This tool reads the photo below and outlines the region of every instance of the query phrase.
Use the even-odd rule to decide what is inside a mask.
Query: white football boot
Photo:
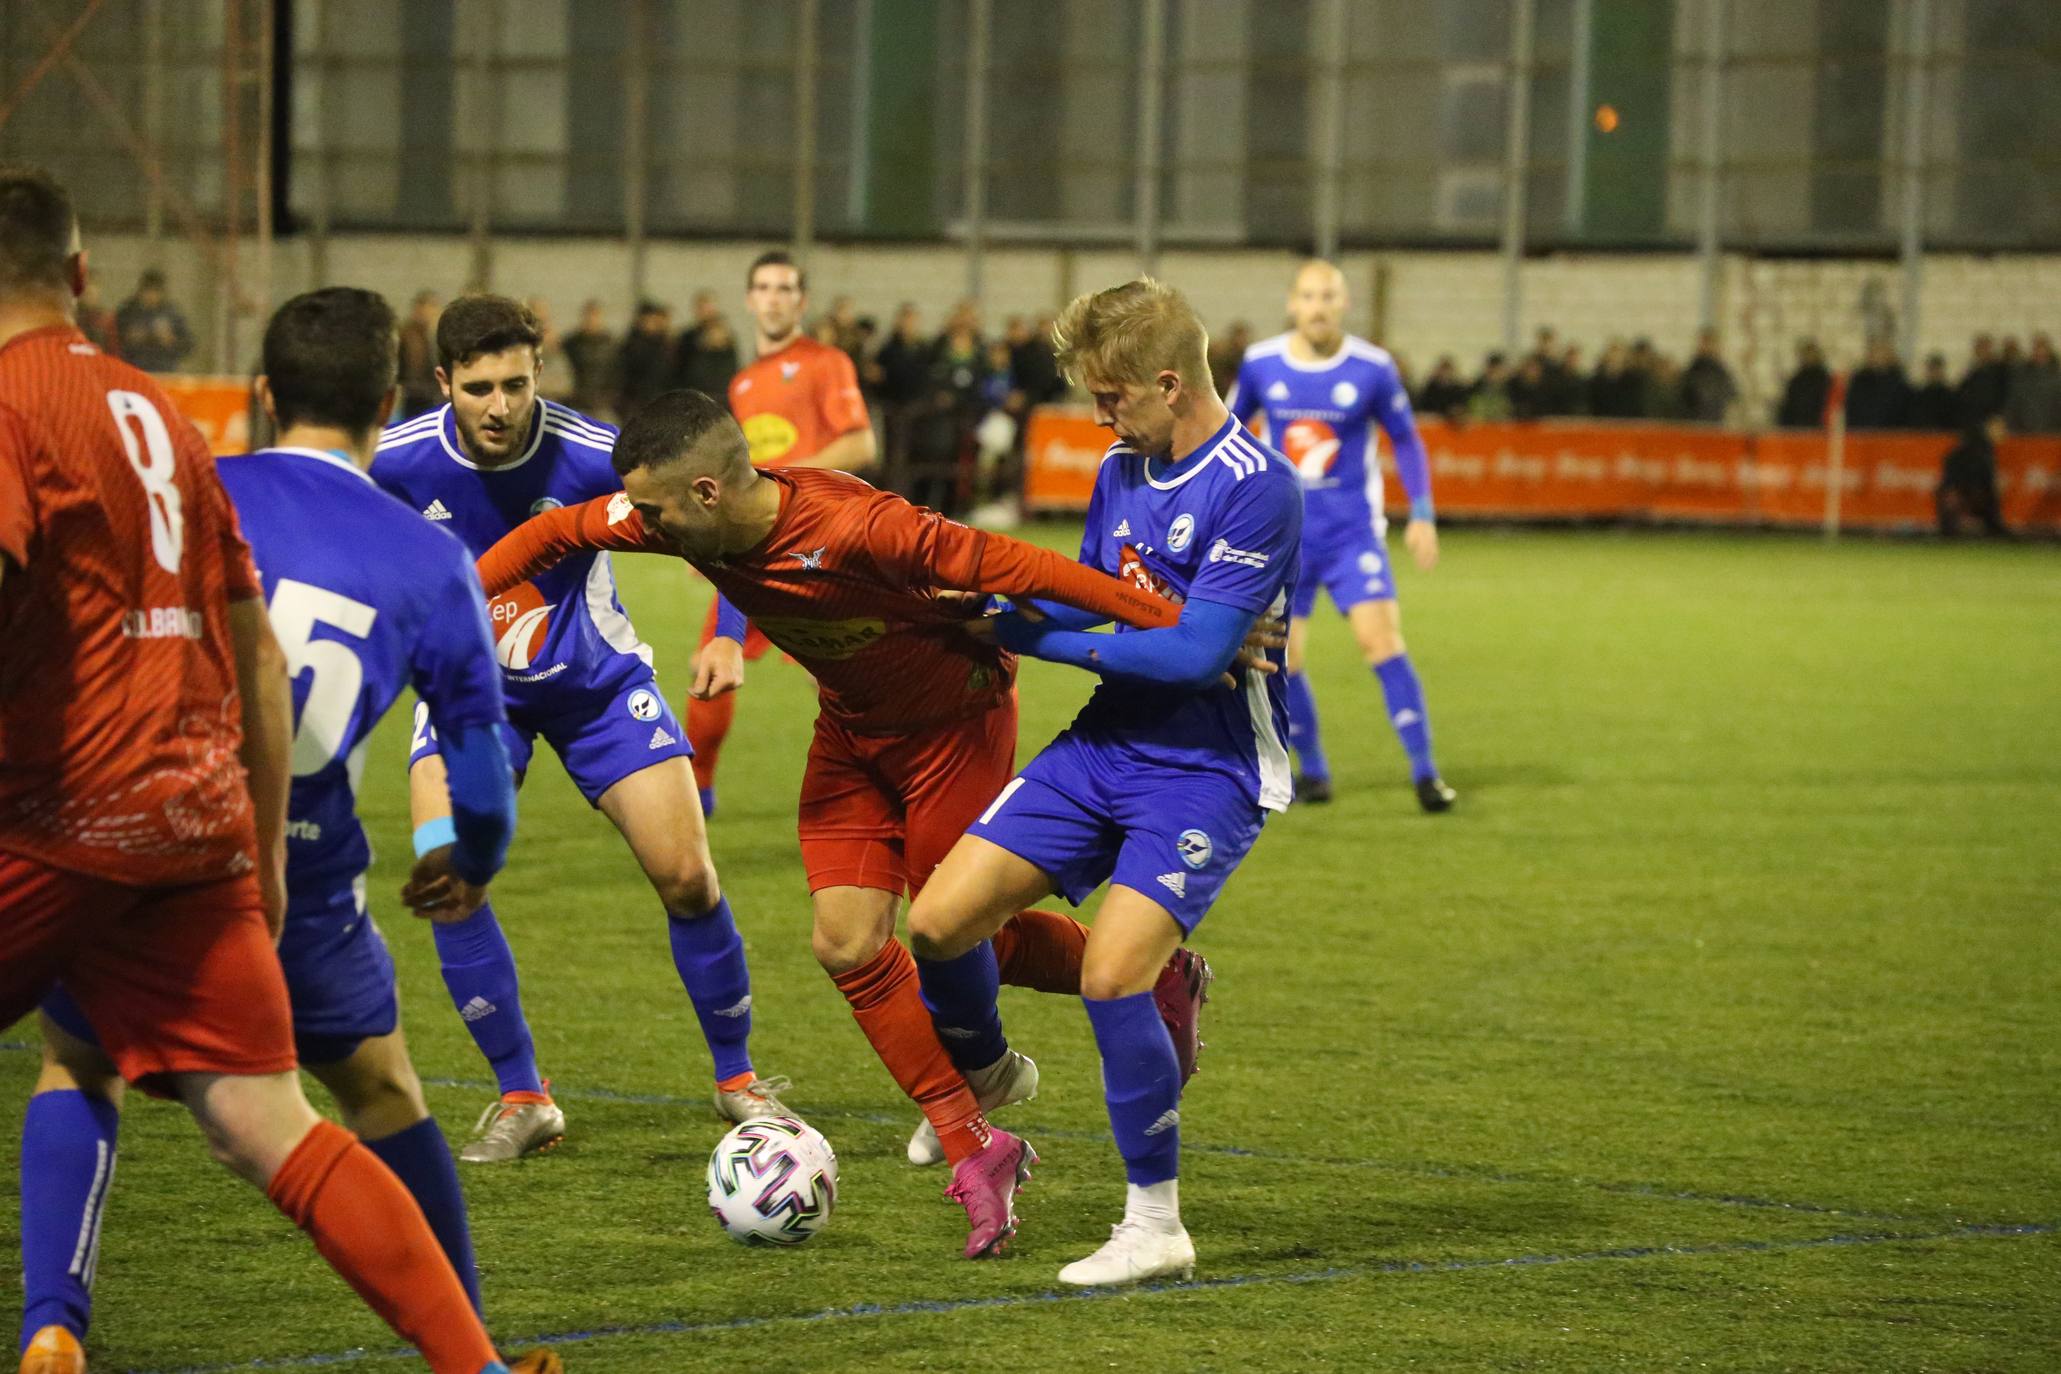
[[[964,1076],[984,1113],[1033,1099],[1036,1095],[1039,1083],[1039,1072],[1034,1060],[1011,1049],[1000,1059],[985,1068],[966,1072]],[[906,1155],[911,1164],[921,1167],[941,1163],[945,1157],[941,1143],[931,1123],[923,1118],[907,1144]]]
[[[1132,1284],[1159,1278],[1193,1279],[1196,1256],[1194,1246],[1184,1227],[1166,1231],[1127,1220],[1113,1227],[1111,1239],[1093,1254],[1059,1270],[1059,1281],[1073,1286],[1094,1287]]]
[[[486,1107],[475,1127],[475,1138],[461,1149],[458,1159],[468,1163],[506,1163],[555,1148],[567,1133],[564,1113],[549,1096],[549,1080],[544,1081],[544,1094],[519,1093],[507,1095]]]

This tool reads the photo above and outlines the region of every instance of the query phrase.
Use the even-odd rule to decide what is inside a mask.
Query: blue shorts
[[[1369,525],[1323,539],[1308,535],[1302,546],[1298,578],[1291,597],[1291,617],[1304,620],[1314,611],[1320,586],[1327,591],[1341,615],[1361,603],[1396,599],[1385,542],[1385,529]]]
[[[597,693],[591,700],[547,715],[514,712],[503,732],[511,762],[518,778],[527,772],[539,734],[544,738],[590,805],[624,778],[667,759],[693,757],[684,729],[667,704],[648,668],[609,693]],[[425,703],[416,703],[409,766],[441,751]]]
[[[1025,859],[1051,877],[1057,891],[1077,906],[1106,880],[1132,888],[1165,908],[1186,934],[1192,934],[1260,833],[1266,815],[1244,784],[1218,774],[1122,764],[1069,731],[1061,734],[1003,789],[967,831]]]
[[[364,908],[362,882],[322,899],[292,898],[278,950],[290,1000],[297,1059],[304,1064],[328,1064],[348,1058],[363,1040],[392,1033],[399,1021],[394,966],[383,938]],[[41,1009],[69,1034],[96,1045],[100,1042],[85,1014],[61,987],[46,999]]]

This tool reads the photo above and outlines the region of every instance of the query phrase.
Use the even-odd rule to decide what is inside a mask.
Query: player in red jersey
[[[949,1195],[966,1206],[972,1223],[967,1258],[998,1254],[1014,1232],[1013,1195],[1034,1155],[1024,1141],[988,1126],[981,1105],[1028,1096],[1036,1068],[1011,1051],[983,1074],[955,1065],[922,1003],[912,956],[894,936],[897,911],[1013,773],[1016,721],[1015,658],[964,628],[974,608],[936,589],[1044,597],[1149,627],[1174,623],[1178,609],[1151,593],[1030,545],[958,525],[843,473],[753,468],[741,430],[711,397],[674,391],[630,417],[613,453],[625,492],[535,516],[486,553],[479,568],[488,595],[530,577],[579,548],[664,553],[685,558],[818,679],[821,707],[803,785],[798,830],[814,908],[813,950],[897,1083],[921,1106],[955,1172]],[[1004,982],[1077,994],[1085,928],[1060,913],[1031,911],[1006,927],[995,943]]]
[[[876,441],[852,361],[845,352],[810,337],[802,327],[807,300],[805,274],[788,253],[775,250],[760,255],[747,270],[746,306],[756,325],[756,358],[729,382],[728,403],[748,442],[752,464],[761,468],[801,467],[862,472],[876,461]],[[719,596],[711,605],[697,654],[695,678],[686,712],[686,726],[704,813],[713,814],[715,777],[721,750],[733,720],[745,660],[759,660],[769,645],[766,636]]]
[[[260,1187],[376,1311],[442,1374],[506,1372],[421,1211],[392,1173],[353,1136],[312,1112],[296,1075],[287,993],[273,945],[282,914],[292,711],[283,655],[269,629],[257,573],[203,441],[146,375],[99,352],[71,322],[86,268],[68,196],[44,173],[0,166],[0,632],[19,650],[0,656],[0,1026],[15,1021],[63,981],[127,1081],[187,1105],[221,1162]],[[24,1371],[83,1371],[85,1357],[72,1333],[58,1326],[25,1342]],[[537,1356],[524,1369],[557,1368],[555,1357]]]

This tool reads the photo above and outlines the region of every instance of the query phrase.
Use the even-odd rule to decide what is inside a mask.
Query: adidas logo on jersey
[[[672,746],[678,742],[662,725],[655,728],[648,745],[649,749],[657,749]]]
[[[453,519],[453,513],[438,499],[433,499],[431,503],[421,512],[425,518],[432,521],[447,521]]]
[[[1180,1114],[1176,1107],[1165,1112],[1150,1126],[1143,1132],[1147,1136],[1154,1136],[1176,1128],[1180,1123]]]
[[[1178,897],[1185,898],[1185,874],[1179,871],[1160,875],[1157,881]]]
[[[1268,389],[1266,393],[1269,400],[1286,400],[1289,396],[1289,390],[1285,383],[1277,380]]]
[[[1132,536],[1132,531],[1127,518],[1123,518],[1112,533],[1111,538],[1127,538]]]
[[[476,1022],[495,1013],[499,1008],[481,996],[475,996],[458,1010],[462,1019],[469,1023]]]
[[[752,997],[748,994],[732,1006],[717,1009],[714,1014],[727,1018],[739,1018],[749,1014],[752,1006]]]

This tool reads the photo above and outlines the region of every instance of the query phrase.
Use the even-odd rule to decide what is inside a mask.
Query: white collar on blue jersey
[[[494,466],[479,465],[468,459],[455,441],[455,411],[449,403],[444,406],[436,427],[439,440],[448,456],[460,465],[470,470],[492,474],[509,472],[526,464],[539,450],[545,430],[544,419],[549,402],[538,396],[533,404],[531,434],[527,449],[514,461]]]
[[[1351,357],[1365,355],[1354,348],[1357,343],[1364,350],[1372,346],[1350,334],[1343,334],[1337,352],[1322,361],[1306,362],[1295,357],[1292,351],[1291,342],[1294,336],[1292,332],[1277,336],[1281,342],[1276,356],[1290,369],[1307,373],[1318,373],[1330,371],[1342,365]]]
[[[1190,480],[1216,460],[1220,449],[1243,429],[1234,415],[1228,417],[1226,423],[1208,439],[1177,465],[1172,465],[1172,475],[1163,480],[1153,475],[1153,464],[1162,460],[1151,457],[1145,459],[1144,474],[1149,485],[1158,490],[1170,490],[1176,488]]]
[[[344,470],[370,484],[374,481],[369,474],[345,457],[333,451],[294,446],[274,446],[257,451],[262,454],[279,454],[309,458]]]

